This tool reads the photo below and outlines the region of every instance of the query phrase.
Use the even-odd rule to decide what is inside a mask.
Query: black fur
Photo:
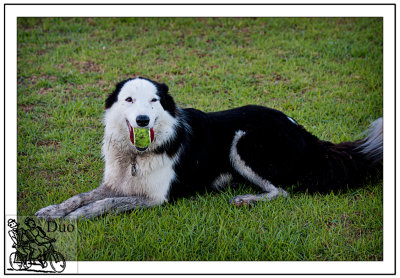
[[[170,198],[174,199],[201,191],[210,187],[213,181],[222,173],[231,173],[235,179],[242,179],[240,175],[232,166],[229,156],[233,138],[237,129],[247,132],[239,141],[237,147],[240,156],[253,171],[276,186],[289,186],[299,182],[301,186],[296,189],[324,192],[362,184],[367,176],[382,167],[382,163],[373,163],[357,150],[362,141],[337,144],[322,141],[307,131],[300,125],[289,120],[287,116],[279,111],[264,107],[251,105],[225,111],[210,113],[206,113],[193,109],[185,109],[181,112],[187,124],[191,129],[192,133],[177,137],[171,145],[183,146],[179,160],[174,169],[178,176],[170,188]]]
[[[174,117],[176,116],[177,111],[177,107],[173,99],[169,94],[168,91],[169,89],[167,85],[163,83],[159,83],[155,81],[142,77],[138,77],[134,78],[130,78],[126,80],[119,82],[116,86],[114,90],[107,98],[105,102],[105,108],[107,109],[111,107],[118,99],[118,95],[120,91],[125,84],[127,82],[136,78],[146,80],[152,83],[157,89],[157,94],[160,98],[160,102],[163,108],[168,112]]]
[[[116,102],[117,102],[120,91],[125,84],[127,82],[134,79],[135,78],[132,78],[125,80],[118,83],[117,84],[114,90],[106,99],[105,104],[105,108],[108,109]]]
[[[141,78],[150,81],[152,84],[156,86],[157,90],[157,94],[160,98],[160,102],[163,108],[167,111],[174,117],[176,116],[177,111],[177,107],[173,99],[169,94],[168,91],[169,89],[167,85],[163,83],[159,83],[146,78]]]

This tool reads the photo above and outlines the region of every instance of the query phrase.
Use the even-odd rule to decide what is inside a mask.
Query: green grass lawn
[[[193,107],[206,111],[214,111],[250,104],[265,105],[285,112],[321,139],[338,142],[358,139],[371,122],[383,114],[383,73],[382,46],[383,20],[378,18],[162,18],[18,18],[18,178],[18,215],[32,215],[42,207],[61,202],[71,196],[97,187],[102,181],[101,145],[103,132],[102,119],[105,98],[112,90],[115,83],[126,78],[140,75],[168,84],[172,95],[182,108]],[[229,200],[236,195],[255,191],[242,185],[222,193],[211,192],[158,207],[78,222],[77,260],[84,260],[358,260],[383,260],[383,198],[382,181],[368,183],[365,187],[344,192],[312,195],[289,190],[289,197],[240,208],[229,205]]]

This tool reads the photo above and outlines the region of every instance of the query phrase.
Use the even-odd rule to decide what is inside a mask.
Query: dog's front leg
[[[78,194],[57,205],[51,205],[43,208],[36,212],[35,215],[36,217],[50,220],[63,217],[75,210],[90,203],[103,199],[117,195],[108,187],[103,185],[93,190],[85,193]]]
[[[139,196],[133,196],[129,197],[117,197],[102,199],[81,207],[73,211],[64,218],[73,220],[76,219],[83,218],[87,219],[109,213],[114,213],[114,214],[132,210],[138,208],[142,208],[155,206],[161,204],[162,202],[153,200],[145,197]]]

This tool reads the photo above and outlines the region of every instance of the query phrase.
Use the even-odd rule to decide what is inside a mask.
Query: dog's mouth
[[[130,140],[133,146],[139,151],[143,151],[147,150],[150,145],[154,140],[154,132],[153,128],[133,128],[129,122],[130,121],[126,120],[130,135]]]

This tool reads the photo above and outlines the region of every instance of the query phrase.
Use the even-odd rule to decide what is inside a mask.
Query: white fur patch
[[[178,121],[167,112],[163,108],[159,101],[155,102],[150,101],[154,98],[158,98],[156,88],[151,82],[141,79],[134,79],[126,83],[122,88],[119,94],[117,102],[107,109],[104,115],[104,121],[105,129],[102,150],[105,161],[105,167],[103,181],[104,184],[120,194],[124,196],[140,195],[148,197],[161,203],[167,200],[167,196],[171,183],[176,177],[173,167],[174,163],[179,157],[179,151],[172,159],[165,154],[158,154],[152,153],[155,149],[173,138]],[[131,125],[135,128],[136,116],[144,114],[150,117],[149,127],[152,127],[154,131],[154,140],[145,152],[138,152],[132,145],[128,128],[126,124],[126,119],[128,119]],[[136,175],[132,177],[132,168],[131,163],[135,160]],[[125,101],[128,96],[135,100],[131,102]]]
[[[120,194],[124,196],[134,196],[132,195],[146,196],[160,203],[167,201],[167,196],[171,183],[175,178],[175,174],[173,167],[176,159],[179,155],[179,153],[172,159],[165,154],[157,154],[151,153],[136,156],[136,162],[135,164],[136,172],[135,176],[132,176],[131,154],[127,153],[121,153],[120,150],[111,145],[108,149],[105,155],[105,167],[103,181],[104,184]]]
[[[215,189],[220,190],[224,189],[232,180],[233,178],[231,174],[229,173],[224,173],[220,175],[213,181],[212,185]]]
[[[243,130],[238,130],[235,134],[232,144],[230,154],[230,159],[233,166],[240,174],[246,178],[251,182],[261,187],[264,191],[269,192],[277,190],[277,188],[271,183],[258,175],[243,161],[238,153],[237,148],[237,144],[240,138],[246,134]]]
[[[254,184],[260,187],[263,191],[268,193],[253,195],[252,194],[236,196],[232,201],[235,205],[240,205],[243,203],[247,203],[255,201],[264,200],[271,200],[280,195],[287,197],[288,193],[280,188],[275,187],[272,183],[258,175],[243,161],[238,153],[237,148],[237,144],[241,137],[246,134],[244,131],[238,130],[235,134],[232,144],[230,154],[230,159],[233,166],[240,174]]]
[[[290,121],[296,125],[298,125],[298,123],[292,118],[288,116],[287,117]]]
[[[362,143],[358,148],[366,157],[375,161],[377,161],[382,160],[383,154],[383,119],[379,118],[372,123],[369,128],[366,132],[367,134],[366,138],[364,138]]]
[[[148,127],[154,129],[154,140],[147,150],[150,152],[162,145],[173,137],[175,133],[175,128],[178,123],[176,119],[163,109],[162,104],[158,101],[154,102],[150,101],[155,98],[158,99],[156,88],[151,82],[141,79],[135,79],[128,82],[122,87],[118,97],[118,101],[105,111],[104,118],[105,131],[103,145],[103,155],[105,151],[105,145],[113,144],[122,150],[129,151],[132,149],[129,132],[126,122],[127,119],[133,128],[138,128],[135,118],[139,115],[145,115],[149,116],[150,120]],[[134,98],[134,102],[127,102],[124,100],[128,97]],[[105,140],[111,141],[108,144]]]
[[[164,110],[159,100],[156,87],[149,81],[142,79],[134,79],[125,83],[118,96],[118,101],[111,106],[104,114],[105,138],[113,140],[116,144],[120,144],[128,146],[133,146],[130,142],[129,130],[126,123],[127,119],[133,128],[139,128],[136,122],[137,115],[145,115],[149,117],[150,121],[147,127],[154,129],[154,141],[147,150],[152,151],[170,139],[174,134],[177,120]],[[132,102],[126,102],[127,97],[132,98]],[[158,101],[153,102],[154,98]]]

